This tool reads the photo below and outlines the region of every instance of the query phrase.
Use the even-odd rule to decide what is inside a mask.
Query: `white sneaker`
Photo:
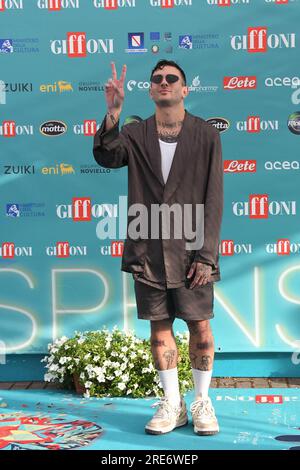
[[[205,398],[199,397],[191,404],[190,410],[191,410],[194,427],[194,432],[199,435],[213,435],[219,433],[219,427],[218,423],[213,406],[209,397]]]
[[[184,401],[182,397],[179,407],[176,407],[171,404],[167,397],[163,397],[159,402],[154,404],[153,407],[158,405],[158,409],[151,420],[147,424],[145,427],[145,432],[151,434],[155,434],[155,435],[167,433],[178,427],[186,425],[188,422],[188,418],[186,406]]]

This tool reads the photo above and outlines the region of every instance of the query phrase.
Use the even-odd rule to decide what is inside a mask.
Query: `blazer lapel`
[[[183,179],[184,174],[189,163],[190,150],[192,142],[192,117],[186,110],[182,128],[178,136],[177,144],[171,167],[170,171],[164,190],[164,202],[167,202],[175,191],[177,187]]]
[[[164,192],[164,203],[168,200],[174,192],[182,179],[187,165],[188,158],[190,154],[190,147],[192,140],[192,134],[191,130],[192,126],[192,116],[186,111],[181,131],[178,136],[177,144],[170,171],[166,184],[165,185],[161,169],[161,154],[157,131],[155,115],[152,116],[147,119],[147,134],[146,138],[147,142],[148,158],[153,172],[159,183],[163,186]]]

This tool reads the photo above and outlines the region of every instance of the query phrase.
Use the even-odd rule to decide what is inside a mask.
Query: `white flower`
[[[103,364],[104,367],[108,367],[113,363],[109,360],[105,360]]]
[[[124,374],[122,377],[122,381],[124,382],[128,382],[129,380],[129,375],[128,374]]]
[[[90,393],[88,389],[84,394],[83,396],[86,398],[90,398]]]
[[[121,348],[121,351],[125,353],[128,351],[128,347],[125,346]]]
[[[120,363],[118,362],[111,362],[111,366],[115,368],[120,368]]]
[[[91,387],[92,386],[92,382],[90,381],[86,381],[84,385],[85,385],[85,389],[86,387],[87,389]]]
[[[84,380],[85,378],[85,374],[83,371],[80,375],[80,379]]]
[[[71,360],[71,358],[67,357],[62,357],[59,359],[59,363],[62,364],[62,365]]]
[[[109,381],[114,380],[114,376],[107,376],[107,380],[111,380]]]
[[[81,361],[80,360],[79,358],[75,358],[74,360],[77,365],[79,365],[77,364]]]
[[[117,385],[117,386],[120,390],[124,390],[126,388],[126,384],[122,382]]]
[[[114,373],[116,377],[118,377],[122,375],[122,372],[119,370],[115,370],[115,372]]]
[[[132,390],[130,389],[128,389],[126,394],[128,395],[132,393]]]
[[[147,368],[143,368],[142,371],[142,373],[146,373],[151,371]]]
[[[96,356],[95,355],[93,359],[96,363],[100,358],[100,357],[101,356],[97,355]]]
[[[50,382],[58,377],[56,376],[58,375],[54,374],[48,373],[44,375],[44,379],[46,382]]]
[[[77,341],[78,344],[80,344],[84,343],[85,339],[82,337],[80,337]]]
[[[119,355],[116,351],[112,351],[111,354],[112,357],[118,357]]]
[[[123,363],[120,368],[123,372],[127,367],[127,364],[125,363]]]
[[[53,371],[53,372],[58,370],[59,368],[60,367],[56,364],[52,364],[49,368],[49,371]]]
[[[84,357],[85,360],[87,360],[91,357],[91,353],[87,353]]]
[[[131,352],[130,357],[131,359],[135,359],[137,356],[138,355],[134,352]]]

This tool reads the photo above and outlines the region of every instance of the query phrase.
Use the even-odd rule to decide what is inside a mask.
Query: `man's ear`
[[[185,86],[183,90],[184,96],[185,97],[187,97],[189,93],[189,89],[188,86]]]

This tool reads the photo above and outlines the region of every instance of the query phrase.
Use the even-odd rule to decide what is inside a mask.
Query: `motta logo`
[[[237,121],[236,126],[237,130],[240,131],[245,131],[249,133],[258,133],[262,131],[277,131],[279,128],[279,124],[278,120],[261,120],[260,116],[248,116],[247,120],[243,121]]]
[[[67,32],[67,39],[59,39],[51,40],[50,43],[51,52],[56,55],[61,54],[65,54],[72,58],[80,58],[85,57],[89,54],[106,53],[104,54],[114,53],[114,40],[110,38],[111,39],[92,39],[86,40],[86,32]]]
[[[63,204],[57,205],[56,211],[58,218],[63,219],[67,219],[71,218],[76,222],[80,222],[91,221],[91,218],[112,217],[115,219],[118,215],[118,205],[106,203],[102,204],[94,204],[92,205],[90,197],[73,197],[72,200],[72,204]]]
[[[23,5],[23,0],[0,0],[0,12],[2,11],[14,9],[18,9],[19,10],[24,8]]]
[[[267,219],[270,215],[277,216],[281,216],[285,215],[292,216],[296,215],[296,201],[269,201],[268,194],[253,194],[249,196],[249,201],[244,202],[244,201],[234,202],[232,203],[233,209],[233,214],[237,216],[248,216],[252,219]]]
[[[83,124],[75,124],[73,128],[73,130],[76,135],[93,136],[94,136],[97,130],[97,124],[96,120],[84,120]]]
[[[68,9],[72,8],[74,9],[78,9],[80,8],[80,4],[79,0],[38,0],[37,3],[37,7],[40,9],[47,9],[50,11],[59,11],[63,9]]]
[[[33,125],[19,125],[14,121],[10,120],[8,121],[3,121],[1,126],[0,127],[0,135],[7,138],[11,137],[15,137],[19,135],[33,135],[34,131],[33,130]]]
[[[256,89],[257,84],[257,80],[256,76],[225,76],[223,80],[223,86],[225,90],[232,90],[243,89],[241,90],[250,89]]]
[[[112,241],[110,245],[107,245],[101,246],[100,251],[101,255],[105,256],[118,257],[122,257],[124,248],[124,242],[122,241]]]
[[[265,53],[269,49],[296,48],[296,33],[290,33],[268,34],[268,27],[248,27],[248,31],[247,34],[241,35],[231,35],[231,48],[237,51],[246,50],[250,53]]]
[[[227,131],[229,129],[230,125],[229,121],[227,119],[220,117],[214,117],[212,118],[206,119],[206,123],[207,122],[217,129],[218,129],[220,133]]]
[[[192,0],[150,0],[150,5],[154,7],[168,8],[172,8],[182,6],[192,6]]]
[[[280,256],[290,255],[292,251],[292,253],[299,253],[300,249],[300,248],[299,244],[291,243],[289,239],[280,239],[275,243],[270,243],[266,245],[266,252],[269,253],[274,253]]]
[[[67,258],[77,256],[86,256],[87,254],[87,247],[85,246],[76,246],[70,245],[69,241],[58,241],[55,246],[50,246],[46,247],[46,255],[51,256],[59,258]]]
[[[107,10],[115,10],[119,8],[126,7],[135,7],[136,5],[136,0],[93,0],[93,4],[95,8],[103,8]]]
[[[252,244],[248,243],[249,244],[242,243],[244,244],[235,243],[234,240],[222,240],[219,246],[219,253],[223,256],[232,256],[238,254],[252,254]]]
[[[224,160],[224,172],[227,173],[243,173],[247,172],[251,173],[255,173],[257,164],[256,160]]]
[[[66,133],[67,131],[67,124],[61,121],[57,121],[53,120],[55,121],[48,121],[41,124],[40,128],[40,132],[45,136],[55,137]]]
[[[26,247],[22,246],[15,246],[15,242],[11,242],[7,241],[9,242],[3,242],[1,246],[0,247],[0,257],[4,259],[12,259],[16,257],[28,257],[32,256],[32,247],[30,246]]]
[[[215,5],[221,7],[223,7],[240,4],[249,4],[250,2],[250,0],[207,0],[207,3],[210,5]]]

